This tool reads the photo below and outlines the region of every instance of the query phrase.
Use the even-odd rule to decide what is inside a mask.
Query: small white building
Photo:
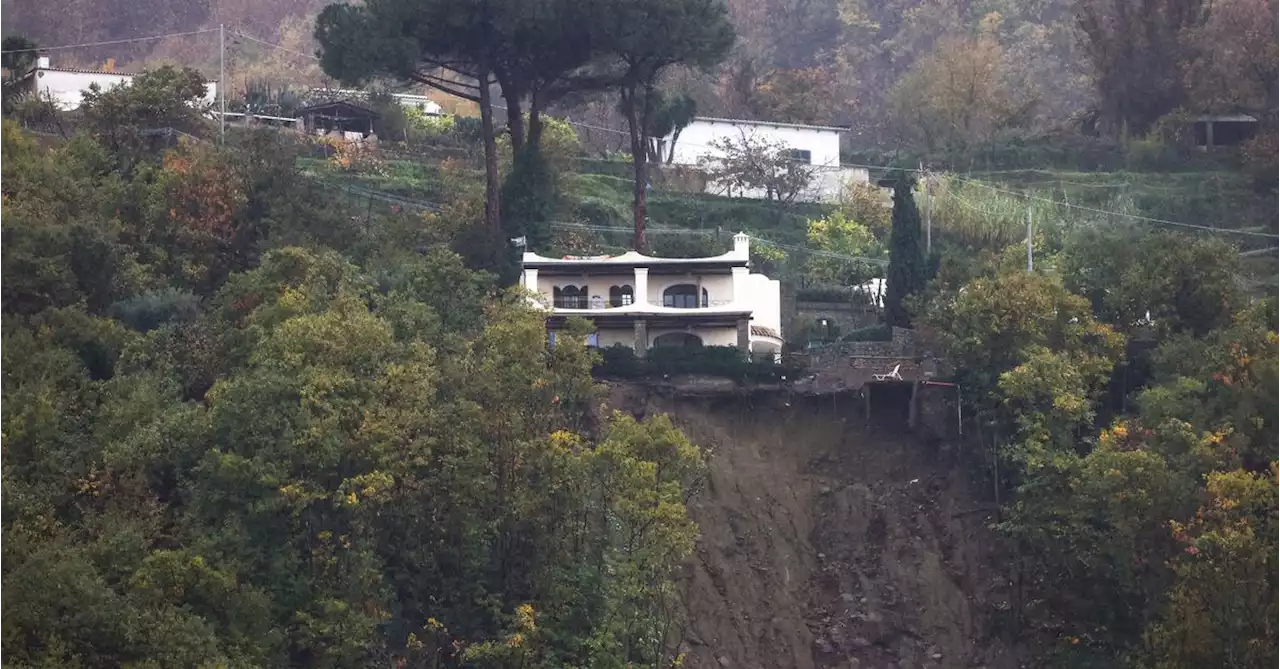
[[[725,141],[740,142],[746,139],[759,139],[786,146],[792,158],[814,168],[814,181],[808,193],[802,194],[801,200],[831,201],[837,197],[843,184],[853,181],[865,183],[869,181],[869,172],[861,168],[842,168],[840,162],[840,136],[847,128],[835,126],[825,126],[703,117],[697,117],[680,132],[671,155],[673,164],[696,166],[705,159],[713,160],[722,156],[723,152],[714,145]],[[721,184],[709,183],[705,192],[718,194],[757,198],[765,197],[763,192],[729,193]],[[674,135],[663,140],[665,147],[670,147]]]
[[[439,116],[444,115],[444,111],[440,104],[423,95],[395,93],[391,96],[404,107],[417,109],[419,111],[428,116]]]
[[[83,93],[95,84],[103,91],[119,86],[131,83],[135,75],[127,73],[71,68],[52,68],[49,57],[38,57],[35,69],[26,76],[34,77],[34,88],[40,95],[49,97],[62,111],[77,110],[83,101]],[[217,102],[217,82],[207,82],[204,101],[212,105]]]
[[[701,258],[658,258],[631,252],[615,256],[549,258],[531,252],[523,255],[522,285],[537,295],[539,304],[552,313],[547,322],[552,335],[571,316],[587,317],[597,328],[591,342],[593,346],[606,347],[620,344],[642,352],[656,346],[735,346],[745,352],[780,355],[782,344],[779,281],[749,271],[749,237],[741,232],[734,237],[733,251],[717,256]]]

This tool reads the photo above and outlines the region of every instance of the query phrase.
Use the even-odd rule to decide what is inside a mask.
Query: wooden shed
[[[367,137],[373,133],[373,125],[379,114],[372,109],[348,100],[340,100],[317,104],[299,109],[296,114],[302,121],[303,126],[308,134],[326,134],[335,130],[345,133],[360,133],[362,137]]]

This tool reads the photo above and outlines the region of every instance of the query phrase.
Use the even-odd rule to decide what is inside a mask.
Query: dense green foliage
[[[675,65],[709,68],[723,59],[735,41],[723,0],[654,0],[642,3],[611,0],[585,6],[565,0],[531,0],[492,2],[411,2],[384,0],[360,5],[332,4],[318,16],[315,36],[322,46],[321,63],[327,74],[344,81],[362,83],[380,75],[417,83],[479,103],[484,137],[487,193],[486,210],[494,263],[501,276],[505,241],[498,239],[500,196],[490,84],[497,83],[506,102],[507,129],[514,160],[502,197],[515,197],[514,212],[503,219],[505,233],[528,231],[538,247],[545,243],[545,218],[551,181],[539,155],[543,126],[542,117],[547,105],[573,92],[615,89],[628,124],[634,173],[634,247],[643,253],[647,249],[645,195],[650,182],[646,166],[653,148],[649,132],[673,130],[691,118],[694,106],[688,97],[667,101],[658,87],[660,78]]]
[[[544,251],[552,236],[550,224],[556,202],[556,183],[555,176],[540,147],[530,145],[513,155],[512,167],[503,184],[502,199],[506,204],[503,214],[503,229],[508,237],[527,237],[527,250]]]
[[[113,134],[80,136],[50,151],[38,147],[6,121],[3,128],[4,266],[3,650],[7,665],[72,667],[377,666],[531,667],[669,665],[678,639],[672,572],[691,550],[696,530],[683,504],[701,476],[703,456],[665,417],[599,416],[592,353],[583,345],[546,346],[543,317],[447,250],[460,230],[450,218],[478,222],[464,187],[450,210],[433,213],[354,207],[297,173],[298,146],[276,132],[232,133],[224,150],[190,138],[170,147],[114,142],[150,121],[152,87],[135,85],[95,97],[89,112],[112,116]],[[562,335],[565,343],[586,337],[580,326]]]
[[[193,71],[163,67],[126,87],[89,93],[81,112],[82,134],[49,150],[3,125],[4,551],[4,652],[13,666],[672,666],[679,637],[672,577],[697,535],[684,506],[703,469],[702,454],[665,419],[601,415],[592,375],[655,381],[689,373],[768,383],[795,377],[799,369],[744,359],[735,348],[588,351],[580,323],[549,349],[541,317],[499,286],[513,279],[513,235],[556,251],[618,251],[632,246],[634,221],[645,220],[657,255],[714,255],[741,229],[754,234],[752,265],[776,277],[819,283],[796,295],[849,301],[889,246],[889,322],[937,333],[961,389],[974,468],[999,505],[1000,550],[1016,593],[1005,632],[1031,642],[1041,666],[1253,667],[1277,662],[1276,303],[1241,287],[1247,260],[1221,239],[1130,227],[1096,208],[1270,232],[1274,208],[1239,171],[1085,174],[1035,170],[984,177],[1045,195],[1035,201],[993,183],[956,177],[931,180],[928,203],[939,266],[923,256],[921,222],[910,186],[896,188],[891,224],[874,188],[849,193],[837,206],[753,201],[663,190],[637,195],[634,164],[582,160],[568,127],[514,111],[502,140],[489,122],[392,117],[379,133],[424,141],[385,153],[344,147],[332,158],[299,161],[305,148],[281,133],[232,132],[220,149],[198,107],[205,80]],[[680,123],[656,85],[660,62],[713,63],[732,35],[718,3],[674,0],[647,7],[680,23],[680,31],[628,20],[609,54],[650,60],[578,72],[573,48],[544,64],[503,60],[521,71],[502,86],[520,103],[555,97],[549,81],[566,72],[623,87],[647,157],[646,135]],[[560,32],[531,35],[520,25],[458,21],[457,2],[423,5],[448,15],[378,26],[386,42],[338,24],[373,10],[415,9],[390,1],[330,11],[325,56],[353,77],[456,56],[480,79],[500,78],[490,46],[526,36],[525,50]],[[1007,62],[988,42],[989,58],[953,44],[902,80],[924,86],[928,125],[966,128],[948,140],[971,165],[1018,104],[990,69],[976,68],[990,111],[953,104],[955,65]],[[1096,165],[1162,166],[1181,156],[1154,139],[1115,145]],[[806,93],[784,108],[810,115],[823,104],[802,86],[822,73],[771,73],[770,90]],[[500,165],[507,178],[501,230],[485,218]],[[823,333],[847,341],[888,340],[890,326]],[[1111,115],[1151,118],[1169,96],[1146,109],[1113,96]],[[1008,161],[1039,166],[1043,148],[1010,141]],[[1027,272],[1021,238],[1032,215],[1036,272]],[[840,18],[868,29],[863,3],[848,2]],[[554,3],[499,3],[516,16]],[[793,258],[765,239],[820,252]],[[1094,144],[1062,156],[1092,161]],[[912,26],[893,24],[885,34],[916,35]],[[704,42],[674,44],[685,29]]]
[[[1172,234],[1083,228],[1070,235],[1046,261],[1059,271],[1029,273],[1016,262],[992,260],[966,281],[940,275],[938,289],[921,319],[941,335],[976,424],[984,473],[1003,508],[999,530],[1005,538],[1012,581],[1017,584],[1011,628],[1037,641],[1044,664],[1065,667],[1120,666],[1142,667],[1267,666],[1277,661],[1277,545],[1276,470],[1277,339],[1275,299],[1249,301],[1235,280],[1239,266],[1232,248],[1217,241]]]
[[[705,375],[726,378],[741,382],[775,383],[789,378],[797,379],[800,369],[790,364],[784,365],[777,364],[771,355],[756,359],[746,359],[736,346],[705,346],[693,348],[673,347],[655,347],[639,358],[631,347],[616,345],[602,350],[602,357],[594,371],[607,378],[624,379],[667,379],[674,375]]]
[[[923,247],[920,215],[915,203],[913,191],[915,187],[915,181],[904,176],[898,176],[893,191],[893,210],[889,246],[890,254],[885,301],[886,323],[902,327],[910,327],[910,317],[905,303],[908,298],[921,292],[928,278],[926,260]]]
[[[9,114],[15,106],[22,89],[19,83],[35,64],[38,56],[36,43],[22,36],[16,35],[7,35],[0,42],[0,51],[4,51],[0,58],[0,63],[6,72],[0,84],[4,114]]]

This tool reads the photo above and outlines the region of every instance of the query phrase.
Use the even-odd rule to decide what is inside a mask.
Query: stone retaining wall
[[[891,341],[875,342],[845,342],[813,349],[796,356],[804,364],[806,373],[812,378],[815,388],[830,388],[834,387],[857,388],[877,374],[885,374],[897,367],[900,376],[907,380],[923,380],[937,377],[945,373],[943,360],[937,359],[931,350],[926,350],[920,343],[916,332],[909,329],[893,328]]]
[[[796,300],[792,330],[802,327],[812,326],[820,320],[825,319],[836,324],[841,334],[878,324],[880,316],[875,309],[869,306],[856,305],[845,303],[821,302]]]
[[[920,355],[915,344],[913,331],[908,329],[893,327],[891,341],[868,341],[842,342],[813,349],[807,353],[813,363],[828,363],[836,360],[852,358],[875,358],[914,359]]]

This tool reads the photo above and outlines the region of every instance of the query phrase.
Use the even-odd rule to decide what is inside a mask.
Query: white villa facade
[[[582,316],[592,321],[597,329],[591,343],[602,348],[622,344],[641,353],[656,346],[736,346],[745,353],[781,355],[782,346],[779,281],[749,271],[749,236],[740,233],[734,237],[733,251],[717,256],[701,258],[655,258],[631,251],[618,256],[550,258],[527,252],[523,257],[522,285],[538,295],[540,305],[552,312],[547,323],[553,336],[569,316]]]
[[[132,82],[134,74],[93,70],[51,67],[49,57],[38,57],[36,68],[26,76],[34,77],[34,88],[40,95],[49,97],[62,111],[77,110],[83,101],[83,93],[95,84],[103,91]],[[204,102],[214,104],[217,100],[217,82],[207,82]]]
[[[812,166],[815,172],[814,183],[808,193],[802,194],[802,200],[831,201],[837,197],[843,184],[853,181],[865,183],[869,182],[868,170],[860,168],[842,168],[840,162],[840,135],[847,129],[840,127],[701,117],[697,117],[681,131],[672,151],[672,164],[695,166],[705,159],[714,160],[724,155],[714,144],[724,141],[740,142],[745,138],[761,139],[788,147],[794,159]],[[743,197],[764,198],[764,192],[729,193],[721,184],[709,183],[705,192]],[[671,146],[672,136],[663,140],[667,147]]]

